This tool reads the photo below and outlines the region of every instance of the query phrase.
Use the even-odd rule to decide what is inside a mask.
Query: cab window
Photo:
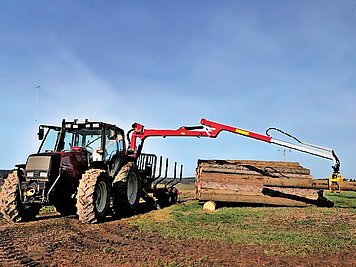
[[[106,139],[104,156],[104,160],[107,161],[111,159],[113,155],[117,154],[118,152],[118,146],[117,137],[115,131],[111,129],[107,129],[106,132]]]
[[[44,140],[43,140],[38,152],[38,153],[51,152],[55,151],[55,147],[58,134],[58,131],[53,129],[47,128],[47,132],[45,134]]]

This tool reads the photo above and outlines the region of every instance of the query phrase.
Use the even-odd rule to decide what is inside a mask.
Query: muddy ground
[[[252,246],[232,245],[216,242],[177,240],[162,238],[159,233],[148,234],[141,231],[137,228],[129,225],[130,218],[109,221],[95,225],[83,225],[74,217],[60,217],[54,213],[40,216],[36,221],[16,224],[10,223],[0,217],[0,266],[356,266],[356,251],[343,251],[336,254],[332,252],[314,257],[278,256],[271,256],[265,255],[263,246]]]

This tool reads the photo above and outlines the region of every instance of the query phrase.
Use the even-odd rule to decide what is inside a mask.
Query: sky
[[[40,144],[36,136],[38,124],[60,125],[62,119],[72,120],[76,118],[103,121],[114,124],[128,131],[133,122],[139,122],[147,128],[160,129],[176,129],[183,125],[198,125],[202,118],[261,133],[269,127],[278,127],[306,142],[334,149],[341,160],[341,173],[347,178],[356,179],[356,1],[335,0],[291,1],[286,0],[254,1],[189,1],[185,0],[177,1],[32,1],[0,0],[0,86],[1,94],[0,169],[11,169],[16,164],[25,162],[28,155],[35,152]],[[330,161],[229,133],[221,133],[217,139],[191,138],[150,138],[145,141],[144,152],[161,155],[184,165],[184,176],[194,176],[197,159],[241,159],[298,161],[302,166],[310,168],[314,178],[327,178],[332,172]],[[286,138],[276,134],[276,138]]]

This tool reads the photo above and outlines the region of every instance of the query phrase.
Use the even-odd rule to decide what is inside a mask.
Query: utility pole
[[[287,156],[286,158],[287,154],[286,152],[288,152],[286,151],[291,152],[291,150],[287,149],[289,150],[284,149],[280,150],[279,148],[278,151],[282,151],[283,153],[283,160],[285,163]]]
[[[35,122],[37,122],[38,108],[39,97],[39,93],[40,85],[36,86],[36,96],[35,111]]]

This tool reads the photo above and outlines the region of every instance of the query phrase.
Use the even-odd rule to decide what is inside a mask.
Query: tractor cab
[[[108,124],[101,122],[90,122],[87,120],[83,122],[76,120],[72,122],[64,121],[63,119],[62,127],[43,125],[39,126],[38,138],[42,141],[37,154],[56,152],[62,154],[68,152],[86,152],[89,165],[99,162],[106,164],[110,163],[115,157],[125,154],[125,148],[124,131],[114,125]]]
[[[98,162],[108,163],[113,160],[115,156],[124,155],[125,153],[125,148],[124,131],[114,125],[108,124],[101,122],[90,122],[86,121],[81,123],[76,120],[73,122],[63,122],[62,127],[62,131],[59,138],[56,149],[63,152],[70,151],[86,151],[88,154],[89,165]]]

